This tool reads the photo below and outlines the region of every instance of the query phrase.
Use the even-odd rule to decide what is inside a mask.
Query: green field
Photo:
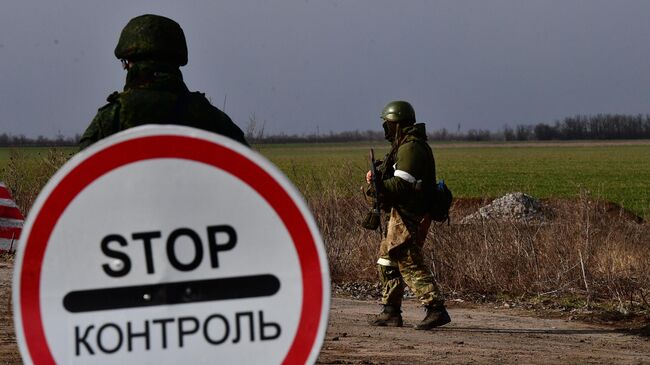
[[[650,216],[650,142],[633,143],[565,142],[543,144],[539,143],[497,144],[465,143],[432,144],[436,159],[438,179],[444,179],[457,197],[498,197],[508,192],[521,191],[539,198],[576,198],[585,193],[595,198],[616,202],[637,214],[646,217]],[[299,187],[305,176],[329,176],[331,182],[346,186],[336,178],[357,179],[358,183],[352,186],[362,186],[367,166],[368,144],[318,144],[314,145],[287,145],[257,146],[258,150],[281,168]],[[388,144],[376,144],[378,157],[387,152]]]
[[[432,144],[436,158],[438,178],[444,179],[457,197],[497,197],[511,191],[522,191],[539,198],[561,197],[574,198],[586,193],[595,198],[615,202],[637,214],[647,218],[650,214],[650,142],[621,143],[579,142],[558,142],[554,143],[503,143],[499,144],[463,143]],[[389,150],[386,143],[342,143],[332,144],[259,145],[254,147],[277,165],[307,196],[327,187],[335,186],[341,195],[356,194],[359,186],[363,185],[367,164],[368,147],[373,146],[377,148],[376,155],[380,157]],[[37,160],[47,157],[47,148],[22,148],[19,153]],[[0,147],[0,179],[4,180],[10,149]],[[72,153],[76,149],[66,149]]]

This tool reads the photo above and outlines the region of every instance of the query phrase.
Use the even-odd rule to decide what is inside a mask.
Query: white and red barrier
[[[12,197],[10,192],[4,183],[0,182],[0,252],[5,251],[15,251],[17,243],[20,237],[24,221],[24,217],[17,206]]]

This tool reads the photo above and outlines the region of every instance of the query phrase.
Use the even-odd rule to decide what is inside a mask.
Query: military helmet
[[[129,21],[122,31],[114,53],[118,59],[135,60],[158,60],[171,62],[179,66],[183,66],[187,64],[187,59],[188,55],[186,41],[183,31],[179,24],[173,20],[162,16],[147,14],[133,18]]]
[[[390,101],[384,108],[381,115],[381,118],[388,122],[398,123],[402,122],[415,123],[416,119],[414,110],[410,103],[403,101]]]

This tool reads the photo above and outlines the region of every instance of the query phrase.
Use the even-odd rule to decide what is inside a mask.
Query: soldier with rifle
[[[373,326],[403,326],[401,307],[405,284],[410,287],[426,310],[425,318],[414,327],[419,330],[429,330],[449,323],[451,319],[444,305],[444,300],[430,270],[424,263],[422,249],[431,221],[428,204],[431,191],[435,186],[435,164],[432,152],[427,142],[426,132],[424,123],[417,124],[413,107],[407,101],[392,101],[386,105],[381,116],[386,139],[391,143],[391,149],[383,161],[374,162],[366,176],[367,183],[372,184],[367,193],[376,197],[376,206],[364,221],[364,228],[375,229],[381,227],[379,207],[390,214],[386,230],[382,237],[378,261],[379,275],[382,286],[382,298],[383,310],[370,321]]]

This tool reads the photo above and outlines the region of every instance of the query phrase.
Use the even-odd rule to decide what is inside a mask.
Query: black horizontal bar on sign
[[[63,305],[66,310],[73,313],[167,305],[212,301],[262,297],[275,295],[279,290],[281,284],[276,276],[269,274],[190,281],[152,284],[132,286],[82,290],[69,292],[63,299]]]

